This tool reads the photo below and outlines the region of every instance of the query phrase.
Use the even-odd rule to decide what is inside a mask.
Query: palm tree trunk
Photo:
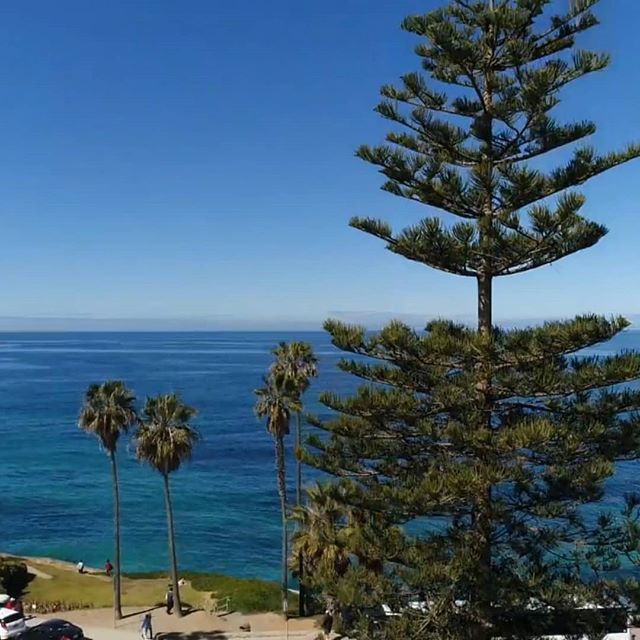
[[[296,453],[296,505],[301,507],[302,499],[302,468],[301,461],[298,455]],[[296,412],[296,452],[301,449],[301,416],[300,412]]]
[[[287,564],[288,556],[287,513],[286,478],[284,449],[284,445],[282,436],[276,436],[275,441],[275,449],[277,476],[278,491],[280,498],[282,523],[282,609],[285,619],[288,615],[288,568]]]
[[[174,602],[174,606],[177,617],[182,617],[182,611],[179,590],[176,552],[173,513],[170,493],[169,478],[168,473],[163,473],[164,486],[167,517],[169,544],[169,550],[171,566],[171,575],[173,588]]]
[[[296,414],[296,504],[299,509],[302,503],[302,467],[300,458],[298,454],[301,448],[301,416],[299,410]],[[302,617],[305,615],[305,608],[306,590],[303,582],[304,574],[303,556],[301,550],[298,555],[298,569],[299,591],[299,616]]]
[[[120,504],[119,481],[115,451],[111,451],[110,456],[112,472],[114,493],[114,511],[115,561],[113,581],[114,597],[114,619],[118,620],[122,619],[121,599],[121,555],[120,532]]]

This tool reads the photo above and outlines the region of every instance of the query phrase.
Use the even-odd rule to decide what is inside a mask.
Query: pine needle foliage
[[[609,629],[608,609],[580,608],[588,605],[611,606],[619,597],[618,583],[603,571],[607,530],[585,516],[585,504],[598,508],[605,481],[614,473],[616,462],[640,457],[640,392],[627,383],[640,377],[640,356],[634,353],[584,358],[580,351],[608,340],[628,326],[626,319],[584,315],[527,329],[505,330],[493,325],[492,296],[496,279],[542,267],[596,244],[608,231],[581,215],[585,197],[575,188],[592,178],[640,155],[640,145],[602,154],[583,143],[596,129],[591,121],[560,122],[553,115],[562,87],[607,67],[608,56],[576,48],[575,37],[596,25],[595,0],[574,0],[563,15],[550,15],[550,0],[453,0],[443,8],[405,19],[402,28],[420,38],[416,51],[423,71],[403,76],[399,86],[384,86],[378,112],[394,126],[383,145],[360,147],[357,156],[380,168],[386,191],[441,212],[399,231],[374,218],[352,218],[351,226],[382,239],[392,253],[450,274],[473,278],[477,284],[477,328],[440,320],[419,331],[395,321],[373,336],[362,328],[333,321],[325,323],[335,345],[348,354],[339,367],[364,382],[350,398],[326,392],[322,402],[337,414],[334,420],[313,422],[324,434],[309,440],[305,461],[336,478],[322,497],[364,517],[348,519],[350,535],[340,534],[351,565],[344,571],[318,569],[314,578],[326,591],[360,609],[386,603],[400,614],[379,628],[363,616],[358,638],[527,638],[549,633],[549,622],[562,623],[562,633],[596,635]],[[373,562],[360,562],[357,552],[364,540]]]

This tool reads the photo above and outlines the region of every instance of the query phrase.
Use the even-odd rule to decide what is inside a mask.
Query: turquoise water
[[[184,568],[277,579],[279,571],[279,513],[275,482],[272,439],[253,415],[254,392],[271,360],[270,348],[280,340],[309,340],[320,359],[320,376],[309,392],[308,409],[323,414],[315,398],[321,388],[347,392],[354,382],[334,367],[340,356],[323,333],[41,333],[37,334],[0,334],[0,476],[3,485],[0,549],[18,554],[43,555],[100,566],[112,553],[112,487],[108,461],[95,440],[77,428],[77,417],[86,385],[111,378],[123,378],[141,400],[146,395],[178,390],[200,413],[195,423],[203,437],[192,462],[172,478],[180,566]],[[160,476],[138,463],[125,440],[119,450],[122,489],[123,565],[126,571],[158,570],[167,567],[166,523]],[[608,485],[608,503],[627,491],[640,489],[636,464],[626,463]],[[595,351],[600,354],[640,346],[640,332],[628,331]]]

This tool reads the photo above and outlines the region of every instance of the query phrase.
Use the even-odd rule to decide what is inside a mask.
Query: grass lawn
[[[27,587],[24,596],[26,602],[54,603],[60,602],[73,608],[92,608],[111,607],[113,603],[113,591],[112,580],[104,575],[78,574],[71,565],[67,567],[26,560],[29,566],[52,577],[48,579],[36,576]],[[180,589],[182,603],[197,608],[201,606],[206,593],[215,593],[217,597],[231,596],[231,609],[246,613],[278,611],[280,607],[280,597],[279,586],[275,583],[258,580],[241,579],[215,574],[193,573],[186,572],[180,574],[188,583]],[[150,574],[133,574],[122,578],[122,606],[150,606],[163,603],[168,581],[165,575],[154,573]],[[292,594],[290,608],[294,612],[297,605]]]

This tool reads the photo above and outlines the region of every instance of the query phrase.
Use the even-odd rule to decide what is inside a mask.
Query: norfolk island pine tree
[[[429,322],[424,333],[394,321],[377,334],[335,321],[325,323],[335,345],[347,353],[368,357],[344,358],[341,369],[366,381],[351,398],[325,393],[322,402],[339,415],[333,420],[312,422],[328,436],[309,438],[306,462],[335,477],[334,498],[351,511],[370,515],[351,539],[384,560],[378,569],[353,562],[343,576],[327,575],[323,588],[357,607],[387,602],[401,611],[381,632],[387,638],[492,638],[532,637],[544,633],[541,612],[552,612],[576,633],[603,632],[608,622],[595,612],[588,621],[578,606],[612,604],[619,596],[618,582],[601,573],[602,534],[583,517],[583,505],[601,500],[604,481],[613,474],[615,462],[640,457],[640,392],[626,385],[640,376],[640,358],[635,352],[598,358],[575,356],[580,350],[608,340],[629,325],[625,319],[585,315],[528,329],[506,330],[493,326],[493,288],[497,279],[542,267],[596,244],[607,229],[579,215],[585,199],[575,188],[590,179],[640,155],[639,145],[601,155],[579,142],[596,131],[593,122],[560,123],[551,116],[563,86],[608,66],[608,56],[575,49],[575,37],[598,23],[592,11],[598,0],[574,0],[563,15],[547,17],[550,0],[453,0],[439,10],[405,19],[403,28],[421,38],[416,48],[424,72],[404,75],[399,86],[384,86],[378,112],[395,126],[384,145],[360,148],[357,155],[380,168],[387,192],[445,213],[446,217],[428,217],[398,232],[375,218],[353,218],[350,225],[383,240],[391,252],[446,273],[471,278],[477,283],[477,329],[446,321]],[[410,593],[424,595],[430,605],[423,612],[405,608]],[[557,150],[571,155],[554,170],[539,168],[559,159],[545,156]],[[369,638],[374,632],[363,618],[358,637]]]

